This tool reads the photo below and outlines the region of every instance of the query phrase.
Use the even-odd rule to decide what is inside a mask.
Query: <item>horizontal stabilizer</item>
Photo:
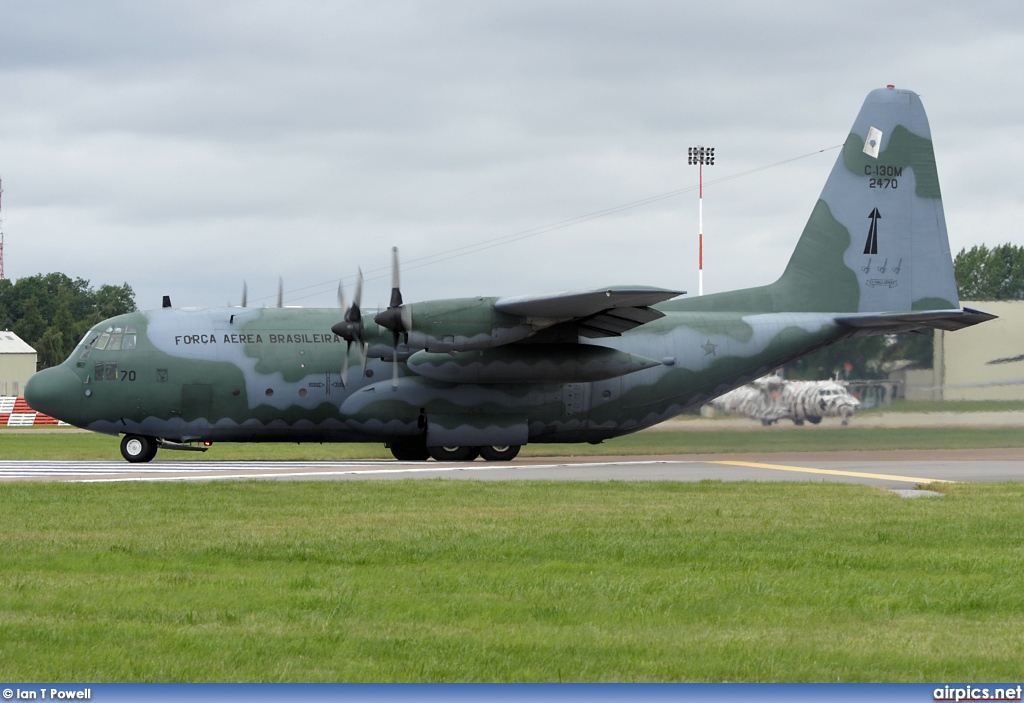
[[[836,318],[837,323],[843,326],[858,329],[859,335],[888,334],[907,332],[924,328],[930,328],[948,331],[954,331],[997,318],[994,315],[970,308],[961,309],[892,313],[848,315]]]

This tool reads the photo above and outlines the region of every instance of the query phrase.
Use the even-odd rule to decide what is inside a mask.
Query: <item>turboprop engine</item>
[[[494,306],[497,298],[489,297],[453,299],[416,303],[403,306],[404,315],[403,326],[407,346],[412,349],[421,349],[430,352],[463,352],[488,349],[520,341],[534,334],[538,328],[525,322],[519,317],[498,312]]]
[[[435,380],[456,383],[573,383],[605,380],[661,365],[661,362],[606,347],[576,344],[520,344],[493,349],[452,353],[434,353],[427,351],[419,351],[411,355],[407,361],[409,369],[418,375]]]

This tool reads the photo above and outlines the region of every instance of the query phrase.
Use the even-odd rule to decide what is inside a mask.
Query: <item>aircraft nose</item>
[[[41,370],[30,377],[24,391],[26,402],[32,409],[50,416],[67,421],[69,417],[75,414],[74,410],[80,403],[82,392],[82,381],[74,372],[64,366],[58,366]]]

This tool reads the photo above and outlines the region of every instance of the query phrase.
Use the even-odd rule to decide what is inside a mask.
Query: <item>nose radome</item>
[[[65,366],[58,366],[39,371],[29,378],[24,390],[26,402],[32,409],[58,419],[67,421],[81,402],[82,388],[82,381],[75,373]]]

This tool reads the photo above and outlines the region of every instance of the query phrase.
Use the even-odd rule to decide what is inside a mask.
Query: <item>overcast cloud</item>
[[[697,292],[697,172],[686,164],[686,148],[699,143],[716,147],[718,159],[705,175],[709,182],[841,144],[867,92],[890,83],[920,92],[930,118],[952,248],[1022,242],[1024,139],[1020,66],[1024,65],[1024,6],[1017,2],[787,2],[545,2],[0,2],[0,165],[8,279],[56,270],[100,284],[129,282],[142,308],[155,307],[165,293],[178,305],[238,304],[244,279],[253,302],[273,304],[279,274],[285,281],[285,304],[333,305],[337,279],[387,268],[392,244],[401,249],[405,300],[480,294],[520,294],[622,283],[649,284]],[[711,292],[771,282],[780,274],[838,154],[834,150],[705,187],[705,290]],[[425,266],[425,258],[691,186],[681,195]],[[364,304],[387,302],[387,277],[368,282]]]

